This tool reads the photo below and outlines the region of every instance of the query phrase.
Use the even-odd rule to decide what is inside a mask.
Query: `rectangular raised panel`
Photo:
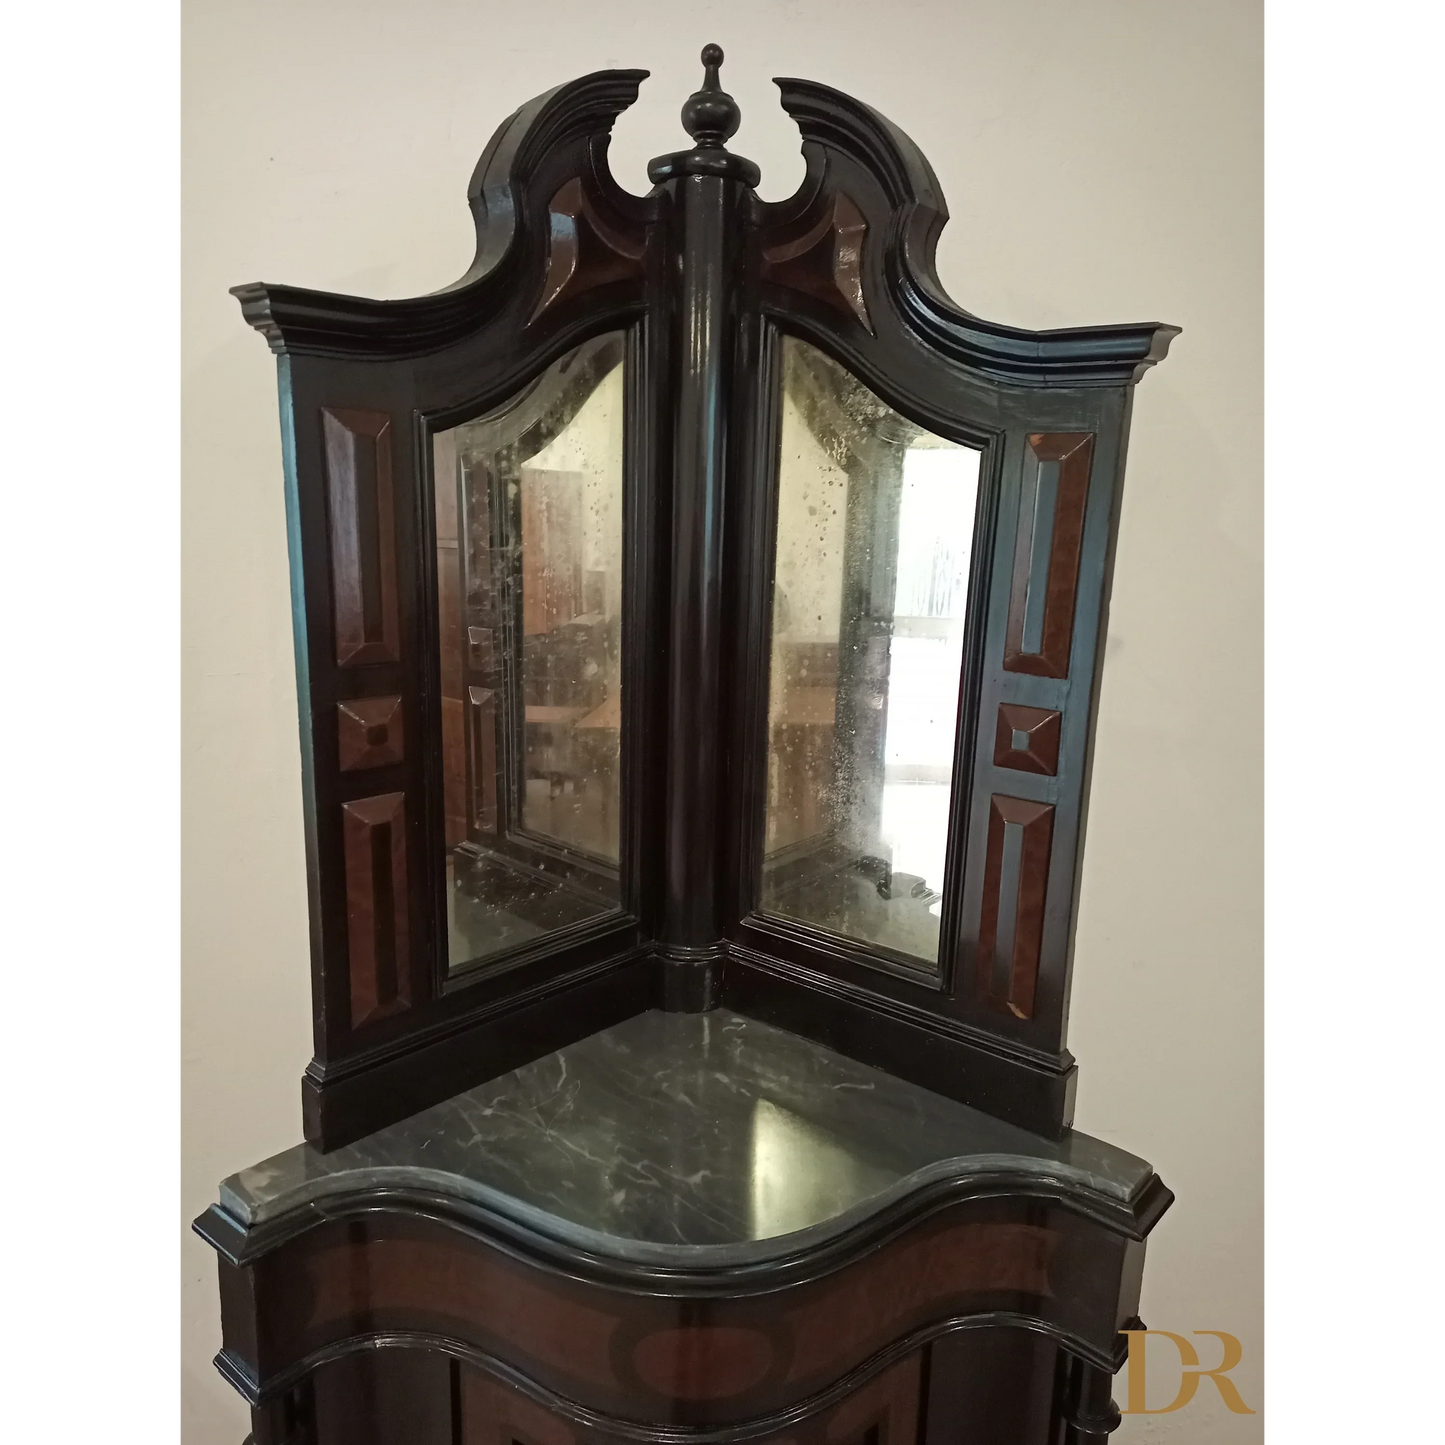
[[[1061,712],[1016,704],[1001,704],[998,711],[993,759],[995,766],[1050,776],[1057,774],[1061,733]]]
[[[343,667],[400,660],[391,419],[387,414],[360,410],[323,408],[326,490],[330,531],[336,660]]]
[[[354,771],[402,762],[404,749],[401,696],[393,695],[385,697],[353,699],[337,704],[338,732],[338,758],[341,771]]]
[[[352,1028],[410,1006],[409,938],[407,912],[407,883],[404,794],[393,792],[343,804],[343,836],[346,885],[351,1013]]]
[[[1039,969],[1055,806],[1002,795],[991,797],[984,877],[984,894],[976,963],[976,996],[982,1001],[1002,1006],[1022,1020],[1032,1016]]]
[[[1068,676],[1079,568],[1094,436],[1088,433],[1030,434],[1026,448],[1003,667],[1007,670],[1057,678]]]

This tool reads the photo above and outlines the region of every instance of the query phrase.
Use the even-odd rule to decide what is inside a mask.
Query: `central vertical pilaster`
[[[723,694],[724,514],[735,270],[744,195],[759,180],[756,165],[726,151],[724,143],[739,125],[737,106],[717,82],[722,50],[710,45],[704,51],[705,85],[683,105],[682,122],[696,142],[694,149],[652,161],[649,176],[672,191],[677,373],[673,383],[672,566],[667,647],[668,735],[665,771],[664,894],[658,953],[662,963],[664,1006],[675,1011],[703,1011],[717,1004],[723,955],[719,876],[725,713]]]

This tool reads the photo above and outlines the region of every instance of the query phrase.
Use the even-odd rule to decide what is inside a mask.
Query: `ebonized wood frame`
[[[302,1081],[306,1137],[327,1150],[650,1006],[702,1010],[723,1002],[1047,1135],[1069,1128],[1075,1066],[1063,1043],[1099,673],[1133,383],[1164,354],[1177,328],[1151,324],[1031,332],[987,322],[955,308],[939,286],[932,254],[947,213],[928,163],[910,140],[869,107],[817,83],[781,80],[782,103],[800,126],[808,173],[794,198],[770,205],[756,197],[757,167],[725,149],[739,116],[717,81],[717,51],[704,86],[683,109],[693,148],[653,161],[649,196],[624,193],[605,164],[610,128],[646,73],[599,71],[529,102],[500,127],[468,188],[478,236],[476,261],[456,284],[425,298],[384,302],[261,284],[236,288],[245,316],[278,352],[302,750],[316,1054]],[[757,910],[776,481],[778,359],[781,335],[799,336],[850,370],[907,419],[983,450],[938,970],[932,972]],[[497,406],[578,344],[610,330],[626,334],[621,907],[472,971],[447,975],[431,436]],[[1043,729],[1049,752],[999,750],[1001,707]]]

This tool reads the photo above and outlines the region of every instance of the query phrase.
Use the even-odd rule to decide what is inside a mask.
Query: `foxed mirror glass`
[[[903,418],[839,365],[799,339],[783,341],[776,557],[772,606],[765,830],[760,909],[840,934],[918,966],[936,969],[980,459],[978,450],[944,439]]]
[[[622,540],[624,375],[623,338],[614,332],[571,351],[516,397],[491,413],[435,435],[433,445],[440,656],[448,955],[453,970],[619,908]]]

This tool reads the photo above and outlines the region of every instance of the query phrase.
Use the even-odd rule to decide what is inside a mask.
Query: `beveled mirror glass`
[[[980,453],[910,423],[819,350],[790,337],[784,338],[775,569],[772,612],[764,853],[761,910],[839,934],[936,970]]]
[[[433,443],[440,655],[449,965],[456,969],[619,907],[623,433],[624,375],[622,336],[610,333],[567,354],[517,397],[487,415],[435,435]]]

